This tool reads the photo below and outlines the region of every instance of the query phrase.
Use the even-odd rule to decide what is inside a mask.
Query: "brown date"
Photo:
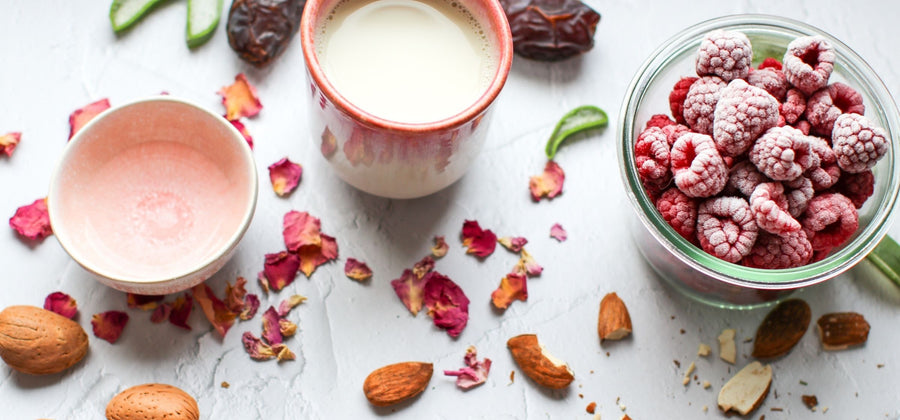
[[[232,49],[238,53],[240,57],[258,67],[266,67],[284,51],[299,28],[303,10],[306,0],[234,0],[230,9],[227,22],[227,31],[229,43]]]
[[[588,51],[594,46],[593,37],[601,17],[597,12],[578,0],[500,0],[508,18],[513,38],[514,49],[517,54],[527,58],[544,61],[559,61]]]

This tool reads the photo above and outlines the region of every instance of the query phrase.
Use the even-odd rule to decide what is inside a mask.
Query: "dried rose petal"
[[[321,233],[321,246],[302,246],[297,253],[300,261],[300,269],[308,278],[314,272],[317,267],[329,261],[337,259],[338,255],[338,247],[335,238]]]
[[[278,321],[279,328],[280,334],[281,332],[282,337],[290,337],[296,334],[297,329],[297,325],[293,322],[284,318],[280,318]]]
[[[418,278],[422,278],[428,273],[434,269],[435,265],[434,259],[430,256],[426,256],[421,260],[414,264],[412,271]]]
[[[177,298],[171,305],[171,312],[169,318],[170,323],[176,326],[187,330],[191,330],[191,327],[186,323],[193,309],[193,298],[190,294],[186,293]]]
[[[278,253],[266,254],[265,257],[264,269],[258,274],[258,279],[266,291],[270,288],[275,291],[279,291],[293,282],[300,267],[300,259],[297,255],[284,251]]]
[[[303,169],[301,165],[292,162],[285,157],[268,167],[270,179],[274,192],[279,196],[284,196],[291,193],[298,185],[302,176]]]
[[[500,309],[506,309],[515,300],[526,301],[528,296],[527,289],[527,278],[524,274],[510,273],[501,279],[500,284],[497,289],[492,292],[491,299],[494,306]]]
[[[210,287],[204,283],[200,283],[192,289],[193,297],[197,302],[206,317],[216,330],[223,338],[234,323],[237,316],[235,312],[230,311],[223,301],[216,297]]]
[[[68,139],[70,140],[75,134],[79,130],[97,115],[111,107],[108,99],[104,98],[76,110],[69,116],[70,133]]]
[[[497,237],[491,230],[483,230],[480,226],[477,221],[465,220],[462,229],[462,237],[463,245],[467,247],[466,253],[475,255],[481,258],[485,258],[493,253],[496,247]]]
[[[567,238],[567,233],[563,227],[559,223],[555,223],[551,228],[550,232],[550,236],[560,242],[564,242]]]
[[[125,312],[117,311],[109,311],[97,314],[93,314],[91,322],[94,335],[99,338],[103,339],[113,344],[117,341],[122,333],[124,328],[128,321],[129,317]]]
[[[146,310],[153,310],[157,308],[159,304],[165,297],[164,295],[140,295],[131,293],[127,293],[126,297],[128,308]]]
[[[423,303],[423,295],[425,283],[425,278],[417,277],[411,269],[405,269],[400,278],[391,281],[391,285],[397,295],[410,312],[415,316],[421,310]]]
[[[70,319],[74,319],[77,314],[77,304],[76,300],[67,294],[58,291],[52,293],[46,297],[43,308],[56,313]]]
[[[337,142],[336,138],[329,128],[325,127],[321,137],[320,152],[325,158],[329,158],[336,152],[337,148]]]
[[[444,376],[457,376],[456,385],[460,388],[466,390],[470,389],[485,382],[489,373],[492,362],[487,358],[480,362],[477,359],[477,351],[474,346],[470,346],[467,350],[464,359],[466,366],[456,371],[444,370]]]
[[[276,354],[271,347],[248,331],[243,333],[242,338],[242,342],[245,350],[253,360],[268,360],[276,357]]]
[[[250,84],[243,73],[239,73],[235,78],[235,82],[232,85],[223,87],[217,92],[222,98],[222,102],[226,109],[226,118],[231,121],[237,120],[242,117],[252,117],[258,114],[262,108],[262,106],[257,95],[255,87]]]
[[[247,142],[250,148],[253,149],[254,145],[254,141],[252,136],[249,132],[244,124],[238,120],[230,120],[230,123],[235,127]]]
[[[245,284],[246,286],[246,279],[242,277],[238,277],[234,285],[226,282],[224,302],[226,307],[230,311],[237,314],[245,309],[245,302],[244,298],[246,294]]]
[[[444,236],[435,236],[434,241],[435,245],[431,249],[432,255],[436,258],[440,258],[446,255],[449,249],[449,245],[446,242]]]
[[[263,332],[261,337],[270,345],[278,344],[283,342],[283,338],[280,331],[279,322],[281,318],[274,307],[270,306],[262,315]]]
[[[530,277],[540,276],[543,270],[543,269],[530,254],[524,249],[522,249],[520,258],[513,270],[513,273],[522,275],[526,275]]]
[[[433,270],[425,278],[424,296],[423,301],[428,310],[428,314],[433,318],[434,325],[447,331],[451,337],[457,337],[466,326],[468,319],[468,308],[469,300],[460,287],[447,277]]]
[[[291,211],[285,214],[283,221],[283,235],[285,244],[287,249],[292,252],[298,252],[301,247],[306,246],[321,246],[321,224],[320,220],[306,212]]]
[[[9,220],[10,226],[20,235],[31,240],[39,241],[52,234],[52,230],[47,209],[46,198],[41,198],[36,200],[30,205],[19,207],[14,215]]]
[[[516,253],[520,252],[524,245],[528,243],[527,239],[523,237],[500,237],[497,241],[503,246],[510,251]]]
[[[156,323],[161,323],[169,319],[172,312],[172,308],[171,304],[167,303],[163,303],[156,306],[151,315],[151,322]],[[191,330],[188,326],[186,329]]]
[[[278,362],[288,360],[288,361],[296,359],[296,355],[284,344],[278,344],[272,346],[272,350],[277,354],[276,358]]]
[[[360,282],[364,281],[372,277],[373,273],[366,263],[357,260],[353,258],[348,258],[345,265],[344,272],[347,277]]]
[[[278,312],[279,317],[286,317],[293,308],[301,304],[307,300],[307,298],[299,294],[295,294],[279,303]]]
[[[546,163],[543,174],[530,177],[529,186],[533,200],[538,201],[543,197],[551,199],[561,194],[565,178],[564,170],[554,161],[551,160]]]
[[[256,294],[247,294],[244,298],[244,307],[238,317],[242,320],[248,320],[253,318],[257,312],[260,305],[260,300]]]
[[[21,132],[11,132],[0,136],[0,153],[6,154],[7,156],[11,157],[15,149],[19,143],[21,139]]]

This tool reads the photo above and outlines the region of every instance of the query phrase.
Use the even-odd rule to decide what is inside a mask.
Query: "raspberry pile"
[[[859,226],[858,210],[874,192],[873,166],[890,149],[890,140],[885,131],[866,118],[862,95],[848,85],[838,82],[829,83],[836,55],[828,40],[818,36],[799,37],[790,43],[781,61],[768,56],[757,68],[752,67],[753,54],[749,39],[741,32],[717,30],[704,35],[696,58],[696,74],[680,78],[668,97],[671,114],[652,115],[635,144],[635,157],[643,187],[664,219],[679,234],[708,253],[729,262],[755,268],[782,269],[801,266],[822,259],[851,238]]]

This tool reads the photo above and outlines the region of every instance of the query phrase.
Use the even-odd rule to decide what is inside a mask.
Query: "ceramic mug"
[[[503,9],[497,0],[455,0],[469,12],[496,50],[491,56],[496,68],[487,87],[477,100],[459,113],[429,123],[408,123],[392,121],[372,114],[346,99],[328,79],[317,54],[317,43],[321,34],[318,29],[341,0],[309,0],[305,7],[300,30],[309,88],[309,127],[322,155],[342,179],[362,191],[389,198],[413,198],[427,195],[443,189],[462,177],[480,150],[485,140],[491,107],[506,81],[512,60],[513,49],[510,29]]]

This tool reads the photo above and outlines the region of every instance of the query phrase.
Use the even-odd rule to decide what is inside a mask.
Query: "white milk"
[[[342,0],[317,29],[317,57],[328,80],[343,97],[366,112],[388,120],[409,123],[428,123],[451,117],[475,103],[487,89],[497,68],[496,51],[481,27],[467,10],[454,0]]]

